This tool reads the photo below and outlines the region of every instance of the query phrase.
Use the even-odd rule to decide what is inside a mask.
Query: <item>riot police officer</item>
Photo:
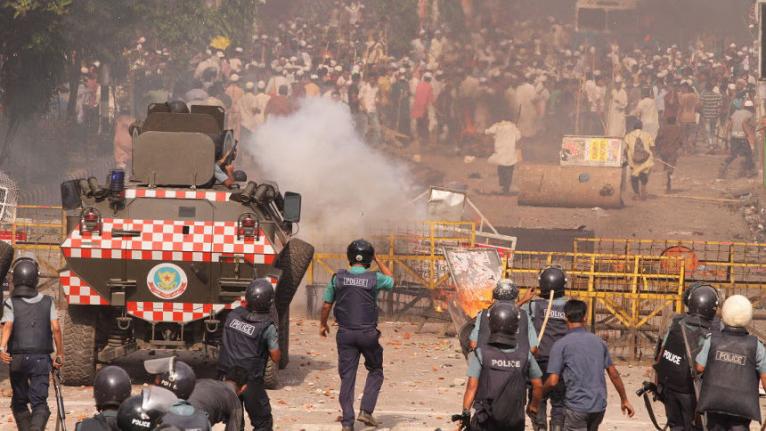
[[[239,372],[230,370],[226,380],[198,379],[192,392],[187,401],[196,408],[206,412],[212,425],[222,423],[226,424],[225,431],[240,431],[243,427],[243,413],[242,402],[239,398],[246,388],[249,371],[240,368]]]
[[[243,377],[237,377],[242,369],[247,370],[246,389],[242,395],[245,408],[250,418],[251,424],[255,430],[272,430],[273,424],[270,402],[265,390],[264,373],[269,357],[275,363],[279,363],[281,355],[279,347],[277,330],[270,316],[274,295],[273,287],[268,279],[256,279],[247,288],[245,294],[246,307],[241,306],[230,312],[224,324],[221,351],[219,355],[218,370],[224,380],[240,381]]]
[[[479,311],[476,317],[474,327],[470,334],[469,343],[471,349],[475,349],[479,346],[486,345],[490,336],[489,323],[490,308]],[[496,286],[492,293],[493,305],[499,303],[504,302],[515,304],[518,298],[519,290],[517,286],[510,280],[506,279],[502,279],[498,281]],[[520,309],[520,318],[518,328],[520,334],[526,334],[526,338],[522,337],[517,341],[520,343],[526,343],[528,348],[534,353],[537,349],[538,344],[537,335],[526,311]]]
[[[118,409],[121,403],[131,395],[131,381],[129,375],[123,368],[110,365],[100,370],[95,377],[93,386],[94,396],[96,407],[99,412],[94,417],[86,419],[76,424],[75,431],[118,431],[117,419]]]
[[[10,379],[13,392],[11,406],[13,414],[19,429],[38,431],[43,431],[51,413],[47,403],[51,366],[58,368],[63,364],[63,346],[61,332],[53,299],[49,296],[41,294],[36,290],[39,278],[39,269],[36,261],[26,256],[15,260],[12,271],[13,290],[10,298],[5,300],[2,320],[4,328],[0,345],[0,358],[5,363],[10,365]],[[54,340],[56,349],[56,358],[53,364],[51,362]]]
[[[537,334],[542,334],[535,356],[538,363],[544,374],[543,380],[547,380],[549,374],[547,372],[548,360],[552,346],[558,340],[564,337],[568,332],[564,306],[569,299],[565,295],[567,280],[566,274],[562,268],[557,266],[550,266],[543,269],[538,275],[539,289],[539,297],[521,306],[527,312]],[[535,431],[544,431],[548,429],[546,406],[548,400],[550,400],[551,408],[550,431],[559,431],[563,430],[564,416],[564,404],[565,390],[563,381],[559,381],[558,385],[552,390],[544,395],[538,411],[532,425]],[[544,328],[546,313],[550,314]]]
[[[172,357],[161,358],[144,361],[144,366],[147,372],[154,375],[154,384],[173,392],[178,399],[160,419],[160,424],[174,425],[184,429],[210,430],[209,420],[206,412],[197,409],[187,401],[196,385],[196,376],[192,368],[187,364]]]
[[[323,299],[324,303],[321,314],[320,335],[326,337],[329,332],[328,319],[333,303],[335,319],[339,327],[336,337],[341,385],[339,399],[342,411],[342,430],[353,430],[355,416],[354,405],[354,388],[360,355],[364,357],[368,374],[357,420],[369,426],[377,426],[381,424],[372,416],[383,381],[383,349],[379,342],[380,332],[377,328],[378,317],[377,294],[382,289],[389,290],[393,289],[394,283],[390,270],[376,258],[373,246],[368,241],[361,239],[352,242],[347,249],[347,256],[350,268],[337,271],[326,288]],[[373,261],[377,264],[381,272],[368,271]]]
[[[749,334],[746,328],[752,321],[753,310],[750,301],[742,295],[733,295],[726,300],[722,309],[722,319],[724,326],[720,333],[714,332],[707,336],[696,358],[696,367],[698,372],[703,374],[698,411],[707,415],[707,430],[712,431],[748,431],[751,420],[761,421],[759,398],[759,382],[766,390],[766,350],[757,337]]]
[[[522,318],[518,307],[512,302],[503,301],[493,304],[488,320],[490,334],[486,344],[481,345],[469,355],[468,379],[464,396],[462,420],[463,424],[470,423],[470,430],[493,431],[520,431],[524,430],[527,381],[532,384],[532,399],[526,411],[532,416],[537,411],[542,394],[542,372],[532,355],[528,343],[522,342],[525,337],[518,328]],[[470,421],[471,406],[476,411]]]
[[[699,285],[691,289],[687,302],[687,313],[678,318],[674,319],[663,339],[654,367],[657,373],[657,383],[666,412],[669,428],[673,431],[688,431],[702,429],[695,423],[696,401],[693,383],[692,368],[693,360],[699,351],[703,341],[711,332],[711,324],[717,312],[719,300],[716,290],[708,285]]]

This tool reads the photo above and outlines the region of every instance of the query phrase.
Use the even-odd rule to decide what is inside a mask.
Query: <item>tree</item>
[[[0,148],[0,165],[7,160],[11,143],[19,127],[23,121],[37,113],[47,110],[49,101],[55,91],[63,72],[67,53],[65,40],[55,36],[63,31],[61,18],[70,4],[70,0],[17,0],[3,2],[0,8],[0,86],[6,119],[6,130]]]

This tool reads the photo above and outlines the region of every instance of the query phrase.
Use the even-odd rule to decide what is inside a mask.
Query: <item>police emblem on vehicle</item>
[[[179,297],[184,293],[188,286],[188,280],[184,271],[177,265],[170,263],[162,263],[153,267],[149,272],[147,278],[147,285],[152,294],[161,299],[171,299]]]

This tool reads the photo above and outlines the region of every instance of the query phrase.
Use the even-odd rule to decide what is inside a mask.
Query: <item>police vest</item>
[[[666,341],[662,347],[658,361],[654,367],[657,373],[659,383],[673,391],[686,394],[692,394],[694,389],[689,360],[687,356],[681,325],[684,324],[688,343],[693,360],[700,351],[700,340],[710,333],[710,323],[699,317],[686,315],[678,319],[674,319],[670,327]]]
[[[482,368],[474,404],[478,428],[485,430],[504,430],[516,428],[524,425],[524,409],[526,402],[526,385],[529,364],[528,360],[529,350],[520,349],[507,353],[491,345],[488,345],[481,349]]]
[[[701,412],[712,412],[748,418],[760,422],[761,418],[759,403],[759,391],[758,387],[760,380],[757,370],[756,358],[758,342],[757,338],[748,334],[744,328],[732,328],[727,326],[719,333],[713,332],[711,336],[710,348],[704,373],[698,409]]]
[[[334,314],[336,320],[340,327],[346,329],[367,329],[376,327],[378,320],[378,310],[376,296],[377,273],[368,271],[359,274],[355,274],[344,270],[339,270],[334,276],[335,297]]]
[[[530,350],[528,316],[525,310],[520,310],[518,329],[516,335],[516,345],[517,349],[526,350]],[[478,322],[479,328],[477,343],[477,347],[485,347],[488,343],[490,333],[489,322],[490,308],[482,310],[480,322]]]
[[[9,348],[9,354],[49,354],[53,352],[53,348],[50,312],[51,312],[52,298],[46,295],[38,302],[30,304],[17,297],[9,298],[12,302],[14,319]]]
[[[262,378],[269,354],[264,335],[265,330],[273,324],[271,317],[264,313],[254,313],[243,307],[238,307],[228,315],[223,328],[222,346],[219,356],[218,368],[224,374],[233,367],[238,366],[251,371],[250,378]]]
[[[206,413],[193,407],[185,401],[180,401],[172,406],[167,413],[163,415],[160,421],[160,425],[167,425],[174,426],[181,430],[188,431],[211,431],[210,423]]]
[[[117,410],[111,410],[109,411],[104,411],[94,416],[76,424],[75,431],[120,431],[117,422]]]
[[[537,356],[541,361],[547,361],[554,342],[565,336],[568,332],[564,310],[564,304],[554,302],[551,308],[550,315],[543,337],[539,344]],[[537,299],[532,302],[531,306],[534,314],[533,324],[538,334],[542,333],[541,332],[548,304],[548,299]]]

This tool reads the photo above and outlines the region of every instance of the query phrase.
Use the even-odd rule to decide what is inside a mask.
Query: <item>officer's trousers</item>
[[[699,431],[702,429],[695,425],[696,400],[693,394],[680,393],[666,388],[663,392],[664,402],[669,429],[672,431]]]
[[[28,404],[33,412],[41,412],[50,413],[47,401],[51,368],[51,359],[49,354],[14,354],[10,369],[10,377],[12,392],[11,408],[14,414],[28,411]]]
[[[533,420],[533,425],[538,429],[548,430],[547,403],[549,400],[551,407],[550,412],[550,424],[563,426],[565,413],[564,409],[565,387],[562,378],[554,389],[544,395],[541,401],[537,415]],[[540,368],[544,371],[543,381],[547,380],[549,374],[545,372],[547,369],[547,359],[538,361]],[[529,400],[533,399],[530,388]]]
[[[246,391],[242,395],[244,405],[250,419],[251,424],[254,430],[259,431],[271,431],[273,428],[273,419],[271,410],[270,401],[266,392],[263,378],[248,380]]]
[[[360,330],[352,330],[340,328],[337,333],[336,338],[338,354],[338,368],[341,381],[339,400],[342,411],[342,426],[353,426],[355,418],[354,403],[354,391],[357,372],[360,356],[364,356],[366,368],[368,372],[360,407],[362,411],[372,414],[375,408],[384,377],[383,372],[383,349],[379,342],[380,332],[375,328]]]
[[[750,419],[722,414],[708,413],[707,416],[707,427],[708,431],[748,431],[750,428]]]

